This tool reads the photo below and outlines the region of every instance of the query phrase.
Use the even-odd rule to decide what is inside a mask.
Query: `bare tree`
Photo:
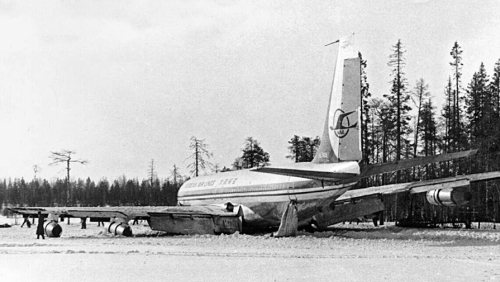
[[[51,155],[48,157],[52,159],[52,162],[48,165],[57,165],[61,163],[66,163],[66,169],[67,173],[66,182],[67,198],[67,202],[70,202],[70,195],[71,197],[69,181],[70,179],[70,164],[73,163],[87,164],[88,162],[87,160],[79,159],[73,159],[72,157],[76,152],[69,150],[62,150],[58,152],[51,152]]]
[[[39,185],[37,178],[37,173],[41,170],[40,166],[34,164],[32,168],[34,172],[34,177],[32,182],[31,180],[30,186],[32,191],[31,202],[31,206],[36,206],[36,194],[37,194],[36,190],[38,189]]]
[[[34,175],[34,179],[36,179],[37,175],[38,172],[42,170],[41,169],[40,166],[36,165],[33,166]]]
[[[215,163],[213,166],[212,170],[216,173],[219,173],[221,169],[221,168],[219,163]]]
[[[213,156],[208,150],[208,145],[203,141],[205,140],[198,139],[194,136],[190,138],[191,142],[189,148],[194,151],[189,158],[193,159],[193,162],[188,165],[188,168],[190,168],[190,173],[196,177],[199,176],[200,170],[204,170],[213,166],[210,162],[206,160]]]
[[[152,159],[151,162],[148,173],[149,178],[151,186],[152,188],[153,184],[153,183],[157,175],[156,174],[156,173],[154,169],[154,159]]]
[[[177,185],[179,180],[182,180],[182,176],[180,175],[179,168],[174,164],[173,168],[170,172],[174,182],[175,187],[177,188]]]

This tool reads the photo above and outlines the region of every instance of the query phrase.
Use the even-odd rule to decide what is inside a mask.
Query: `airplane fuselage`
[[[230,203],[234,205],[238,204],[243,207],[245,223],[252,228],[260,229],[267,227],[275,227],[279,226],[282,214],[291,200],[297,200],[297,206],[299,222],[305,222],[321,210],[317,209],[322,205],[330,201],[332,202],[350,188],[354,183],[343,185],[336,185],[332,182],[325,182],[303,178],[271,174],[247,170],[239,170],[194,178],[186,182],[179,191],[178,200],[181,205],[190,205],[194,206]]]

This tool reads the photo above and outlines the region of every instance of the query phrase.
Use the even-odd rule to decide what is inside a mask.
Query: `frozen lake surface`
[[[204,235],[182,236],[168,236],[152,231],[144,224],[132,226],[135,237],[118,237],[107,234],[95,223],[87,223],[87,229],[82,230],[76,219],[71,224],[61,223],[63,229],[62,238],[36,239],[34,226],[27,228],[16,225],[11,228],[0,228],[0,281],[222,281],[406,281],[500,281],[500,231],[494,230],[432,229],[400,228],[391,224],[376,228],[369,223],[337,225],[329,232],[303,233],[293,238],[272,238],[269,234],[257,235],[242,235],[238,234],[215,236]],[[0,225],[8,219],[0,218]]]

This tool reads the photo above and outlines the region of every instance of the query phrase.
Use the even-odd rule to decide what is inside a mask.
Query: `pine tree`
[[[171,180],[174,181],[165,187],[169,189],[167,193],[168,196],[167,201],[169,205],[175,205],[177,202],[177,193],[183,181],[179,168],[174,164],[173,168],[170,172]]]
[[[37,201],[39,198],[38,193],[39,195],[40,185],[38,179],[34,178],[29,184],[30,190],[31,190],[30,195],[30,199],[28,204],[31,206],[37,206]],[[0,205],[1,207],[1,202]]]
[[[6,181],[4,178],[3,181],[0,181],[0,207],[7,203],[7,198],[6,200],[7,192],[7,186]]]
[[[452,152],[454,149],[453,143],[454,144],[453,140],[452,127],[454,116],[455,116],[454,111],[454,93],[452,89],[452,84],[451,77],[449,77],[448,82],[445,89],[445,94],[446,102],[443,108],[442,112],[442,116],[444,120],[444,124],[443,145],[442,150],[445,152]]]
[[[490,149],[491,151],[496,152],[500,151],[500,127],[497,125],[500,124],[500,58],[494,66],[492,78],[489,85],[489,90],[493,104],[492,125],[494,125],[491,134],[491,138],[493,142],[492,146]],[[491,154],[491,163],[492,165],[491,170],[496,170],[500,169],[500,156],[497,154]]]
[[[9,178],[9,181],[7,187],[7,201],[11,204],[15,206],[19,205],[20,203],[20,198],[18,186],[16,179],[13,183]]]
[[[395,111],[390,102],[384,99],[375,98],[370,101],[370,106],[372,114],[372,120],[371,133],[373,137],[372,141],[373,147],[373,163],[384,163],[390,161],[393,154],[394,156],[395,148],[391,141],[396,139],[395,133],[396,133],[395,127],[396,125],[394,121]],[[388,184],[389,180],[388,176],[385,175],[380,178],[375,176],[374,183],[379,184]]]
[[[144,180],[146,179],[142,180],[139,189],[139,204],[140,206],[144,206],[149,205],[149,180]]]
[[[125,203],[127,203],[127,205],[136,205],[137,203],[138,191],[138,187],[137,189],[138,184],[137,182],[131,179],[127,181],[125,187],[126,196],[124,200]]]
[[[44,179],[40,189],[41,190],[41,194],[40,201],[42,202],[39,202],[40,206],[52,206],[53,204],[52,195],[51,190],[52,190],[50,185],[48,181]]]
[[[429,86],[425,82],[423,78],[420,78],[416,83],[415,89],[413,94],[416,98],[417,110],[416,124],[415,129],[414,140],[413,157],[417,157],[417,151],[419,140],[419,132],[421,127],[422,121],[422,117],[423,103],[429,99],[430,93],[428,90]]]
[[[29,191],[28,186],[25,181],[24,178],[20,178],[22,179],[18,180],[18,184],[20,196],[20,204],[23,205],[28,205],[29,201],[29,196],[30,192]]]
[[[440,141],[437,132],[437,123],[435,119],[434,108],[432,104],[432,100],[429,95],[426,100],[422,103],[420,130],[419,129],[420,139],[423,142],[421,151],[420,153],[424,156],[428,156],[435,155],[437,152],[438,145]],[[427,179],[431,179],[437,177],[434,164],[427,165],[425,170]]]
[[[153,183],[150,193],[150,205],[157,206],[162,204],[161,191],[161,187],[160,180],[157,178],[156,178]]]
[[[489,86],[493,100],[495,104],[495,111],[497,115],[500,115],[500,58],[495,64],[493,72],[492,79]]]
[[[408,104],[410,97],[406,89],[407,85],[403,70],[405,65],[404,53],[406,52],[403,45],[399,39],[398,42],[393,46],[392,51],[393,52],[389,57],[389,61],[388,65],[392,68],[392,75],[393,77],[391,91],[391,95],[384,95],[390,102],[392,107],[395,109],[395,113],[393,121],[395,123],[396,149],[395,161],[401,160],[402,152],[402,144],[406,141],[405,137],[410,133],[409,122],[411,119],[408,113],[412,109]]]
[[[314,158],[319,147],[321,142],[321,141],[318,135],[313,139],[310,138],[312,137],[302,137],[303,143],[304,143],[305,153],[304,151],[305,157],[303,158],[305,162],[311,162]]]
[[[110,191],[108,199],[109,202],[108,203],[113,206],[120,206],[120,198],[122,187],[121,188],[120,183],[118,180],[114,180],[114,181],[110,188]]]
[[[294,137],[289,141],[287,142],[291,145],[288,148],[290,152],[290,155],[286,156],[286,158],[293,159],[295,163],[301,162],[301,154],[304,150],[303,145],[300,141],[300,137],[298,135],[294,135]]]
[[[96,195],[95,197],[96,191],[96,186],[94,181],[90,181],[92,180],[88,177],[85,182],[85,197],[87,205],[92,206],[97,206],[99,205],[97,199]]]
[[[476,160],[475,172],[483,171],[489,167],[488,156],[489,152],[496,142],[491,138],[493,133],[496,129],[497,125],[492,123],[495,121],[494,116],[494,101],[488,88],[488,78],[483,62],[481,64],[478,72],[474,73],[471,81],[468,86],[466,99],[468,107],[466,112],[469,123],[467,125],[467,129],[471,146],[480,149],[480,156]]]
[[[463,65],[461,56],[463,52],[460,46],[455,42],[450,53],[452,57],[452,62],[450,62],[454,72],[453,78],[455,83],[454,88],[454,93],[452,101],[453,104],[452,109],[452,113],[453,115],[451,120],[450,133],[452,137],[453,142],[452,146],[454,151],[459,151],[466,148],[466,136],[462,132],[464,128],[462,117],[463,102],[464,98],[461,94],[461,87],[462,67]]]
[[[109,184],[110,183],[106,180],[108,179],[103,179],[99,182],[98,186],[97,195],[97,201],[100,206],[105,206],[108,202]]]
[[[474,73],[471,81],[468,86],[467,91],[467,95],[466,99],[467,103],[467,116],[469,123],[467,124],[470,143],[475,147],[479,145],[477,141],[482,139],[482,132],[483,126],[482,122],[484,117],[485,112],[484,111],[485,107],[487,75],[482,62],[479,71]]]
[[[288,143],[290,144],[288,148],[290,152],[290,155],[285,156],[290,159],[294,159],[295,162],[308,162],[312,161],[320,144],[320,140],[318,136],[314,139],[312,139],[309,137],[301,137],[294,135]]]
[[[244,149],[242,150],[243,154],[241,157],[237,158],[233,164],[233,169],[242,169],[265,166],[269,164],[270,157],[269,154],[262,149],[259,142],[251,137],[247,137],[245,143]]]
[[[370,157],[372,154],[372,137],[370,133],[369,128],[371,122],[370,105],[369,101],[370,101],[371,94],[369,90],[369,84],[367,80],[366,68],[367,66],[367,61],[362,59],[362,53],[357,53],[360,59],[361,65],[361,98],[362,102],[361,121],[362,142],[363,154],[363,161],[366,165],[370,163]]]
[[[413,158],[417,157],[418,152],[420,132],[422,124],[422,117],[423,104],[430,94],[428,91],[428,86],[425,82],[423,78],[416,81],[416,85],[412,94],[413,98],[412,99],[417,107],[417,111],[415,121],[415,126],[413,148]],[[417,179],[417,173],[421,169],[414,166],[412,175],[413,180]]]

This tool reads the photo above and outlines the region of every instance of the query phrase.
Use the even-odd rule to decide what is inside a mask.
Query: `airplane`
[[[403,160],[396,162],[372,165],[362,165],[361,132],[361,77],[360,60],[349,36],[338,40],[338,52],[321,143],[313,160],[308,163],[296,163],[280,166],[270,166],[226,172],[193,178],[185,182],[178,191],[178,206],[168,207],[38,207],[10,208],[14,212],[33,217],[39,212],[50,217],[45,224],[46,236],[59,237],[63,230],[57,222],[59,217],[71,217],[103,221],[107,221],[106,230],[117,235],[132,236],[132,231],[128,221],[132,219],[146,219],[151,229],[174,234],[192,234],[249,233],[275,231],[274,237],[294,236],[299,228],[313,227],[320,230],[337,223],[365,216],[377,216],[385,209],[380,195],[394,193],[427,193],[426,197],[429,203],[440,206],[454,206],[466,204],[472,198],[466,188],[472,183],[500,178],[500,172],[495,172],[458,176],[432,180],[396,184],[351,190],[363,178],[383,173],[391,172],[431,163],[454,160],[475,155],[476,150]]]

